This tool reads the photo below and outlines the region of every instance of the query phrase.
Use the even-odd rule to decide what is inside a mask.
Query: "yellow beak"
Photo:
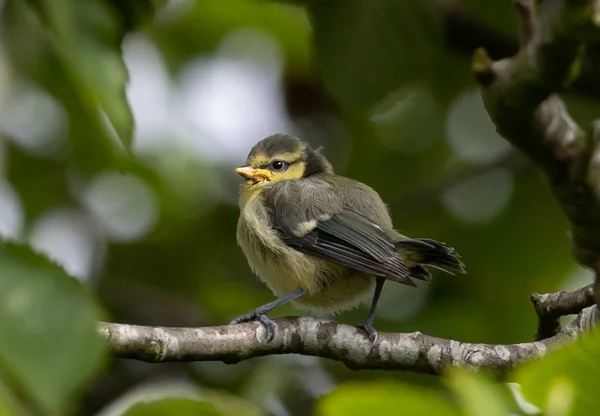
[[[271,180],[272,174],[268,170],[255,168],[251,166],[242,166],[235,169],[234,171],[243,177],[248,180],[258,181],[265,180]]]

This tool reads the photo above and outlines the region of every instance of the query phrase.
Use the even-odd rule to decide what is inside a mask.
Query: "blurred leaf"
[[[455,392],[464,415],[469,416],[477,416],[481,415],[492,416],[506,416],[513,410],[506,392],[502,390],[498,384],[495,384],[480,374],[476,374],[463,369],[452,369],[448,374],[448,383]]]
[[[164,6],[169,0],[131,0],[127,1],[117,0],[105,0],[108,2],[116,9],[123,24],[123,28],[124,32],[131,31],[153,18],[158,10]]]
[[[28,413],[23,409],[22,405],[18,401],[13,392],[9,390],[4,382],[4,380],[0,380],[0,416],[24,416]]]
[[[444,136],[445,114],[445,109],[437,96],[435,96],[430,88],[425,88],[419,85],[411,85],[393,92],[381,101],[370,118],[373,129],[374,136],[389,148],[397,151],[402,154],[416,154],[423,151]],[[414,139],[419,136],[419,140]]]
[[[4,175],[17,191],[23,205],[23,211],[28,221],[36,218],[46,211],[64,203],[70,199],[69,191],[65,182],[65,164],[49,158],[37,157],[25,152],[18,146],[8,143],[4,148],[7,159],[11,161]]]
[[[501,0],[489,0],[485,2],[477,0],[460,0],[459,3],[469,14],[475,17],[491,29],[511,36],[516,37],[517,27],[515,23],[515,12],[513,2]]]
[[[115,163],[122,154],[122,145],[129,149],[133,133],[133,117],[126,98],[125,89],[128,75],[120,50],[121,30],[112,9],[101,0],[42,0],[27,2],[20,0],[9,0],[6,5],[6,12],[3,16],[2,27],[5,33],[5,45],[11,58],[11,64],[23,75],[43,87],[60,101],[70,115],[73,146],[72,159],[77,161],[81,167],[99,169]],[[114,133],[119,137],[120,144],[113,139]]]
[[[17,414],[9,408],[7,404],[5,404],[0,398],[0,416],[16,416]]]
[[[150,402],[138,403],[129,408],[122,416],[169,416],[173,415],[182,416],[224,416],[224,414],[217,412],[211,404],[190,399],[182,398],[169,398]]]
[[[536,406],[526,400],[522,393],[521,385],[517,383],[511,382],[504,384],[509,392],[510,392],[512,401],[514,404],[516,411],[521,414],[540,416],[544,413]]]
[[[261,411],[251,402],[228,392],[222,390],[210,389],[202,390],[205,401],[211,403],[214,408],[225,415],[240,416],[261,416]]]
[[[331,393],[324,397],[318,402],[316,414],[320,416],[362,416],[371,414],[379,416],[400,414],[410,416],[416,416],[420,415],[427,416],[433,415],[440,416],[458,416],[460,413],[438,395],[420,388],[393,382],[375,382],[373,383],[349,383],[341,386]]]
[[[368,109],[392,91],[410,82],[430,76],[435,68],[435,55],[441,42],[440,19],[435,1],[427,0],[420,1],[400,0],[395,1],[381,0],[348,0],[346,1],[305,1],[314,25],[314,40],[316,48],[317,64],[329,89],[342,105],[354,109]]]
[[[516,382],[521,383],[523,395],[526,399],[540,408],[549,416],[584,415],[600,414],[600,408],[600,358],[600,331],[596,330],[588,335],[584,335],[575,343],[559,350],[550,353],[544,359],[531,362],[519,367],[515,373]]]
[[[121,33],[114,16],[106,5],[98,0],[39,0],[30,3],[38,14],[65,69],[73,84],[79,91],[82,99],[93,110],[105,112],[121,140],[129,149],[133,132],[133,116],[126,99],[125,88],[128,77],[127,71],[120,50]]]
[[[234,31],[245,28],[255,28],[265,32],[274,38],[282,49],[286,65],[286,70],[298,74],[312,73],[310,58],[310,32],[304,8],[276,2],[240,0],[222,0],[218,1],[198,1],[181,17],[167,25],[155,25],[149,29],[150,36],[161,48],[169,64],[176,68],[199,54],[212,53],[225,38]]]
[[[0,248],[0,320],[0,367],[9,379],[47,415],[64,414],[72,398],[101,366],[104,347],[96,332],[96,322],[100,316],[99,310],[89,295],[76,280],[68,276],[61,268],[25,246],[5,242]]]

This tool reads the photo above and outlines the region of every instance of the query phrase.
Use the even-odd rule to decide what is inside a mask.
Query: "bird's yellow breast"
[[[237,229],[237,239],[253,271],[269,288],[278,297],[302,287],[309,293],[293,302],[300,307],[333,312],[352,308],[367,300],[374,283],[374,278],[362,273],[351,271],[347,267],[301,253],[283,243],[270,225],[268,214],[258,195],[252,195],[243,199]]]

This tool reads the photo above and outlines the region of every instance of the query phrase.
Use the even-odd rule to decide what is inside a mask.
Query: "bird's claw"
[[[261,322],[264,326],[266,331],[267,337],[268,342],[272,341],[275,335],[277,327],[276,323],[264,314],[257,311],[254,311],[241,315],[231,321],[230,324],[237,324],[247,322],[257,321]]]
[[[362,330],[363,330],[371,341],[371,346],[373,346],[377,340],[378,338],[378,333],[376,329],[374,328],[372,320],[367,319],[357,327]]]
[[[255,311],[247,313],[246,313],[237,317],[230,321],[230,325],[233,325],[252,321],[257,320],[257,315]]]

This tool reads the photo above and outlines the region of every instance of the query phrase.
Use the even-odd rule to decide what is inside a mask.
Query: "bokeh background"
[[[469,274],[453,277],[434,272],[434,280],[415,289],[388,284],[380,304],[376,325],[380,331],[413,331],[470,342],[511,343],[532,340],[536,324],[529,294],[578,287],[591,282],[591,275],[574,264],[570,256],[567,224],[538,171],[498,136],[484,109],[469,63],[475,47],[485,46],[495,59],[516,52],[516,29],[511,0],[376,1],[140,0],[125,2],[114,0],[0,0],[0,234],[7,239],[28,243],[57,262],[95,294],[109,321],[150,325],[185,326],[217,325],[272,299],[271,293],[253,276],[235,240],[239,179],[233,171],[257,140],[279,131],[297,135],[323,148],[338,173],[370,184],[389,203],[397,229],[408,235],[434,238],[452,245],[462,256]],[[108,360],[103,370],[88,384],[74,412],[79,415],[109,415],[133,397],[155,391],[205,391],[251,403],[263,413],[278,416],[313,414],[316,400],[349,380],[398,379],[438,389],[439,378],[408,373],[373,371],[352,372],[337,362],[292,355],[257,358],[234,365],[207,363],[151,365],[127,360]],[[583,76],[566,99],[575,118],[586,124],[600,107],[588,97],[600,88],[584,66]],[[367,312],[365,308],[338,316],[343,323],[358,324]],[[276,310],[271,316],[299,314],[291,305]]]

